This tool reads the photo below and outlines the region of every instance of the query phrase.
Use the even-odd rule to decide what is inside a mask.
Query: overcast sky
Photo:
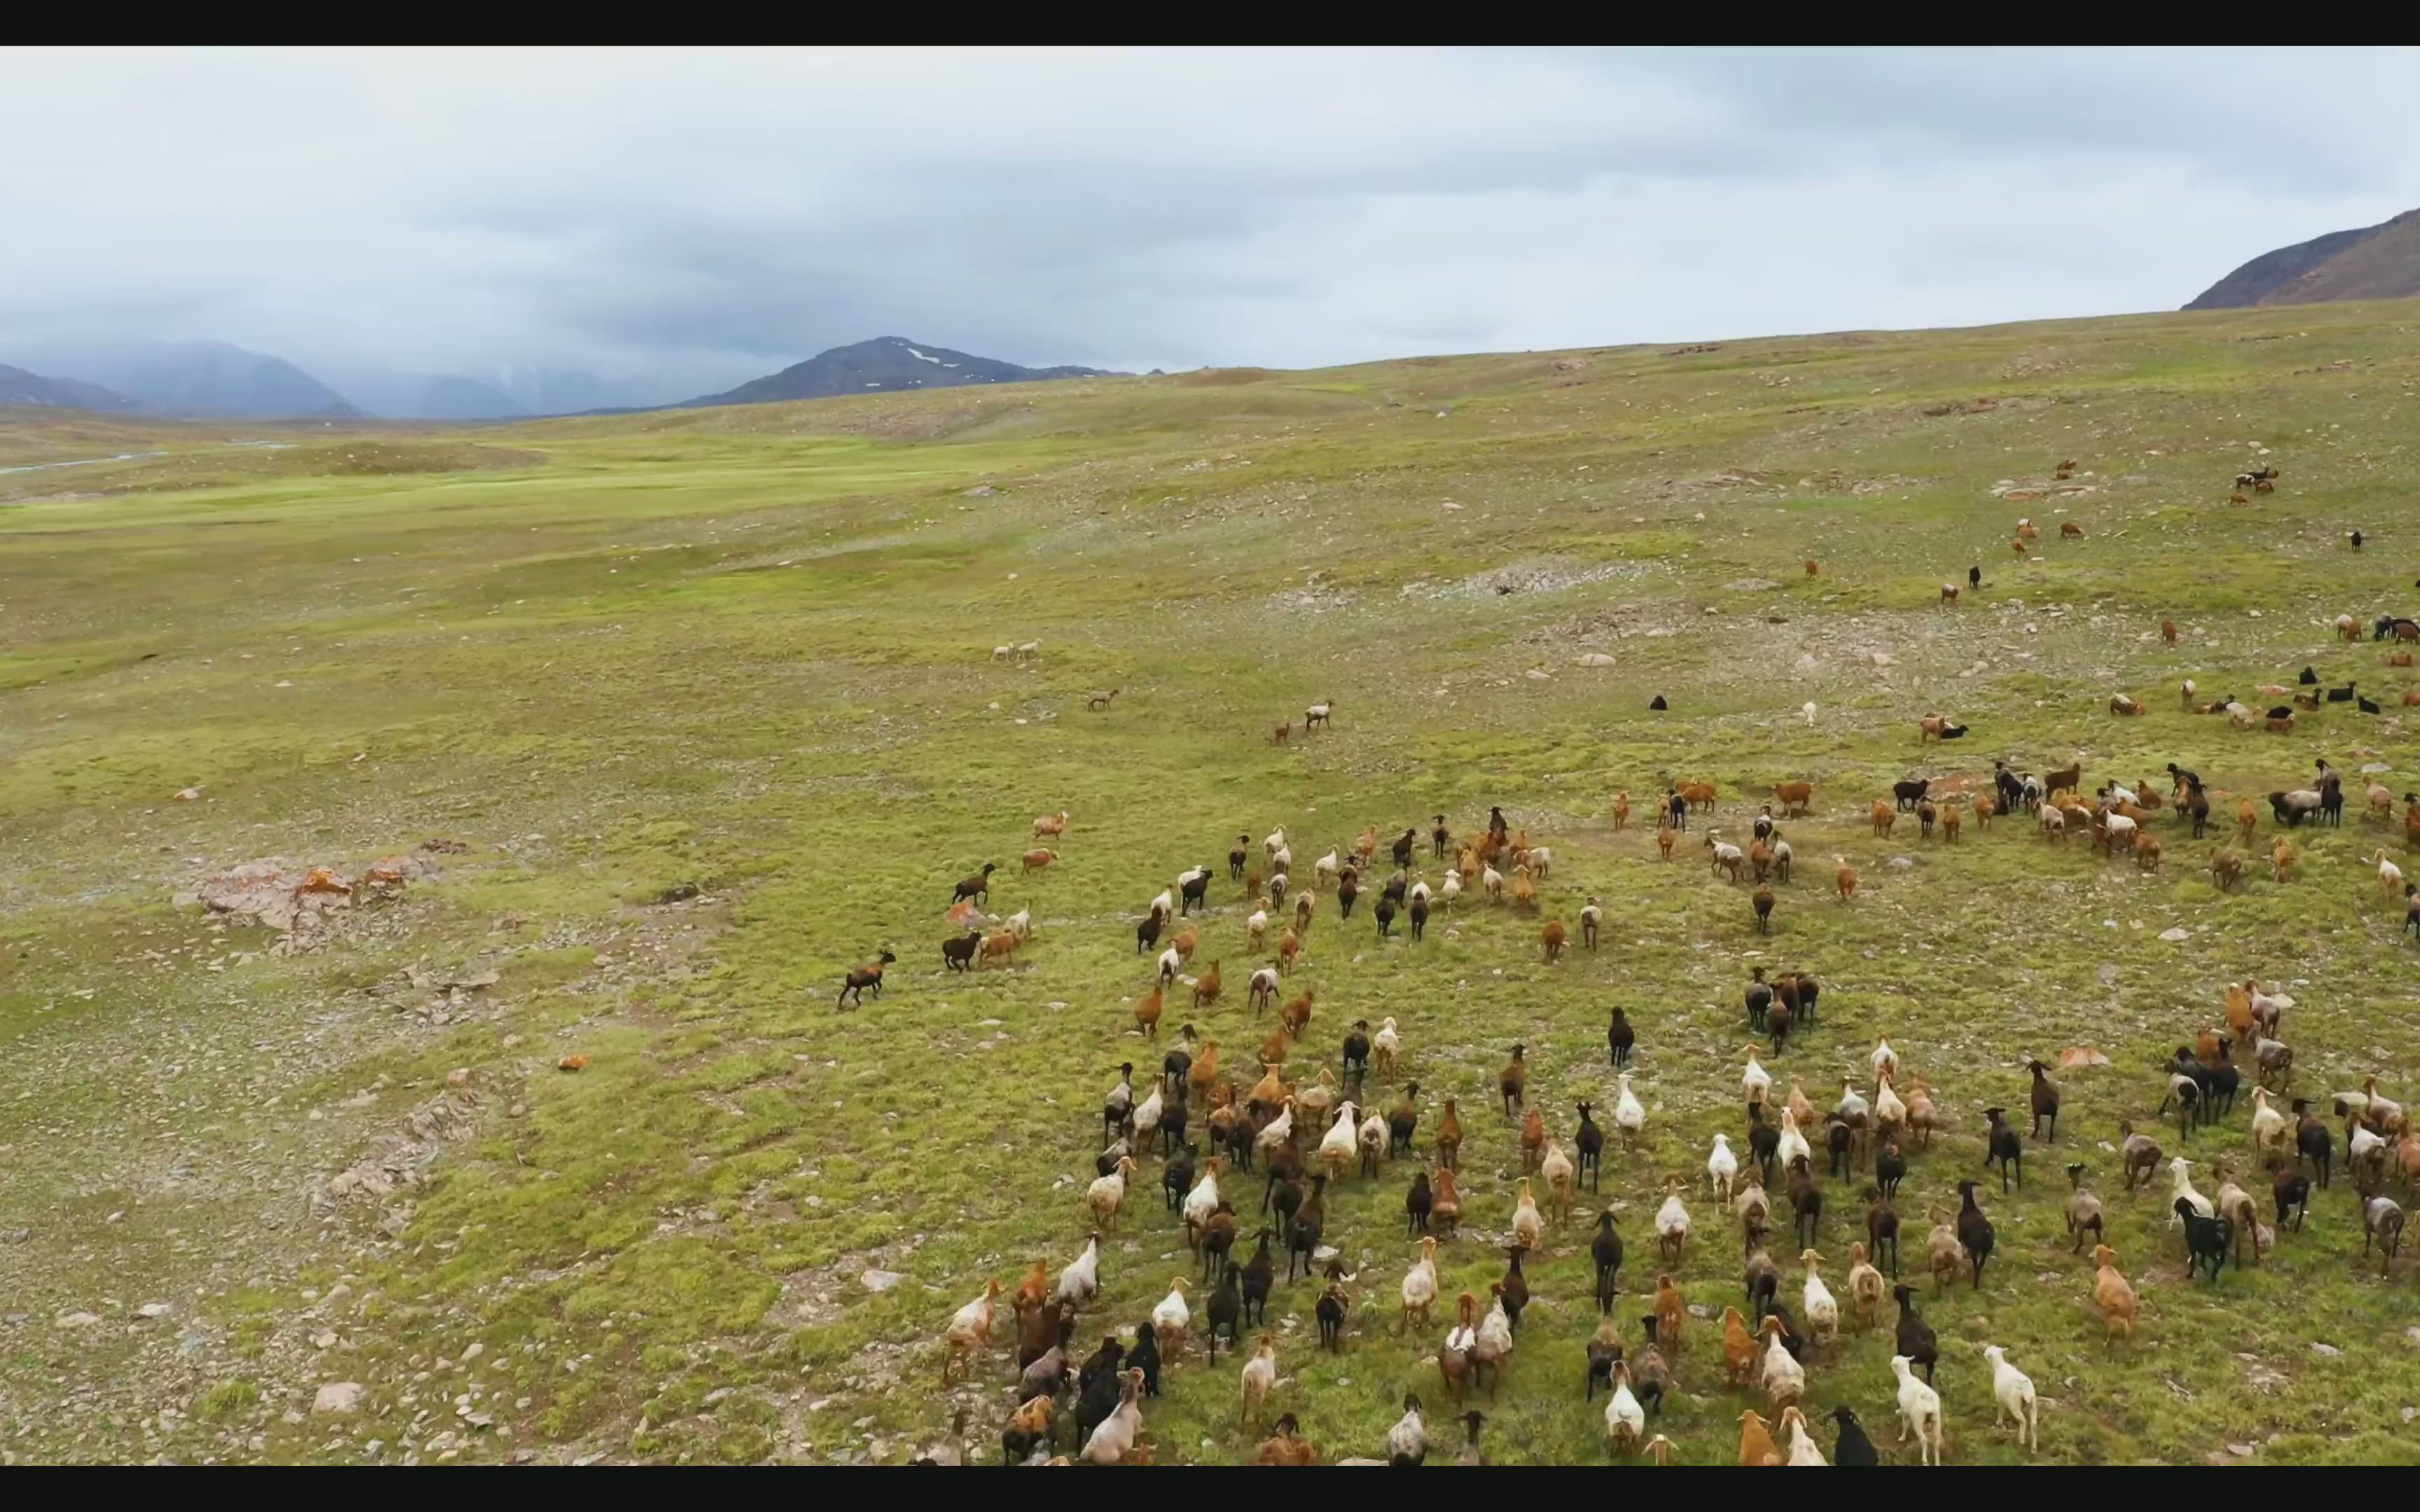
[[[653,51],[0,53],[0,347],[78,332],[215,337],[325,367],[369,362],[439,373],[535,361],[659,378],[675,393],[720,387],[845,342],[891,333],[1029,363],[1314,365],[1417,353],[1980,322],[2175,307],[2257,252],[2420,207],[2420,52],[1894,53],[690,53]]]

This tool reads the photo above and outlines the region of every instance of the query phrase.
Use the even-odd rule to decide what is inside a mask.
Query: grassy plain
[[[469,429],[150,426],[16,412],[0,417],[0,468],[161,453],[0,478],[0,1454],[48,1458],[905,1460],[965,1409],[986,1458],[1010,1403],[1009,1326],[969,1386],[938,1393],[940,1327],[984,1284],[1080,1248],[1099,1099],[1122,1060],[1157,1061],[1126,1026],[1150,974],[1130,923],[1183,866],[1217,868],[1202,954],[1225,961],[1227,1001],[1195,1023],[1249,1060],[1248,956],[1227,843],[1285,825],[1301,869],[1332,842],[1498,805],[1559,855],[1544,915],[1604,900],[1606,949],[1544,965],[1532,919],[1465,905],[1416,947],[1322,907],[1298,980],[1319,992],[1304,1064],[1323,1064],[1353,1019],[1399,1018],[1408,1076],[1464,1103],[1468,1236],[1446,1252],[1447,1296],[1497,1277],[1518,1153],[1487,1089],[1516,1040],[1554,1132],[1611,1094],[1602,1028],[1617,1002],[1637,1022],[1650,1149],[1606,1164],[1627,1239],[1630,1338],[1652,1285],[1652,1194],[1668,1169],[1699,1177],[1688,1295],[1718,1307],[1737,1295],[1737,1232],[1702,1196],[1710,1136],[1738,1130],[1739,989],[1752,964],[1811,969],[1827,984],[1823,1025],[1773,1065],[1825,1107],[1885,1032],[1955,1120],[1901,1194],[1914,1261],[1926,1211],[1980,1167],[1983,1106],[2024,1103],[2024,1059],[2092,1044],[2114,1064],[2070,1074],[2056,1150],[2030,1150],[2024,1194],[1988,1197],[2001,1249],[1981,1290],[1931,1299],[1953,1463],[2021,1457],[1991,1426],[1986,1343],[2002,1344],[2040,1390],[2045,1459],[2409,1462],[2420,1373],[2412,1267],[2381,1277],[2342,1183],[2263,1265],[2190,1287],[2161,1201],[2119,1193],[2116,1120],[2149,1121],[2164,1054],[2218,1016],[2226,979],[2285,985],[2301,1091],[2359,1086],[2413,1100],[2420,977],[2371,864],[2401,821],[2300,836],[2302,875],[2220,897],[2199,843],[2162,823],[2158,877],[2002,825],[1949,845],[1870,837],[1864,810],[1894,779],[2083,761],[2089,785],[2185,764],[2238,793],[2301,784],[2318,755],[2407,789],[2420,751],[2383,647],[2331,643],[2329,619],[2414,606],[2420,310],[2407,302],[1413,361],[1324,372],[1180,375]],[[1346,1352],[1316,1355],[1309,1284],[1280,1289],[1279,1399],[1329,1454],[1375,1454],[1407,1388],[1443,1412],[1430,1338],[1395,1335],[1405,1168],[1333,1194],[1328,1234],[1361,1273]],[[1591,1274],[1579,1226],[1551,1239],[1488,1442],[1500,1459],[1602,1460],[1602,1411],[1580,1402]],[[1818,786],[1769,940],[1693,848],[1668,866],[1610,809],[1688,775],[1722,785],[1716,828],[1744,841],[1750,796],[1787,778]],[[214,872],[264,856],[354,871],[438,836],[471,848],[303,951],[178,901]],[[2141,1338],[2109,1350],[2059,1218],[2068,1159],[2091,1165],[2145,1307]],[[1150,1163],[1106,1263],[1106,1322],[1127,1334],[1190,1263]],[[1163,1461],[1247,1458],[1233,1369],[1193,1353],[1145,1413]],[[2181,712],[2179,683],[2245,697],[2308,663],[2390,705],[2375,719],[2335,705],[2285,739]],[[951,881],[1000,862],[993,914],[1032,906],[1039,932],[1017,967],[946,977],[937,950]],[[1741,1408],[1699,1322],[1661,1426],[1687,1460],[1728,1461]],[[1808,1400],[1892,1431],[1887,1330],[1814,1357]],[[901,955],[881,999],[836,1016],[840,974],[886,944]],[[1072,812],[1057,868],[1018,876],[1032,816]],[[1818,1243],[1843,1295],[1854,1191],[1840,1185]],[[2247,1104],[2191,1150],[2251,1175]],[[328,1181],[366,1156],[404,1174],[385,1195],[331,1196]],[[1267,727],[1332,698],[1336,729],[1275,748]],[[2018,516],[2085,526],[2020,561],[2007,544]],[[2285,470],[2277,493],[2229,506],[2228,479],[2264,457]],[[1918,748],[1915,717],[1939,708],[1972,727],[1964,745]],[[2011,501],[2069,456],[2083,492]],[[365,1387],[351,1415],[313,1412],[322,1383]],[[1854,905],[1829,896],[1835,854],[1865,874]],[[1975,563],[1986,583],[1954,609],[1936,592]]]

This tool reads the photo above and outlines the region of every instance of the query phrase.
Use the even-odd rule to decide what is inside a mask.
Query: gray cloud
[[[2410,52],[1141,52],[1138,53],[17,53],[0,105],[0,196],[20,232],[0,241],[0,347],[75,332],[223,338],[332,369],[365,363],[470,374],[533,361],[647,378],[665,397],[723,386],[834,344],[892,332],[1020,361],[1125,366],[1339,363],[1404,353],[1998,320],[2174,306],[2260,250],[2420,206],[2420,55]]]

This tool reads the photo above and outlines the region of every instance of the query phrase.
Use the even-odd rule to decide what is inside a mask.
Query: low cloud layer
[[[16,233],[0,240],[0,350],[71,336],[218,337],[330,370],[366,363],[473,375],[534,362],[648,380],[667,397],[721,387],[840,343],[892,332],[1028,363],[1313,365],[1414,353],[1991,321],[2174,307],[2261,250],[2420,207],[2420,53],[14,53],[0,102],[0,193]]]

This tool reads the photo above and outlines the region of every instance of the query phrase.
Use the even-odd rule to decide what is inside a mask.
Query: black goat
[[[1972,1287],[1978,1290],[1980,1274],[1993,1252],[1995,1241],[1993,1227],[1977,1202],[1975,1195],[1978,1183],[1969,1179],[1958,1183],[1962,1205],[1956,1223],[1957,1235],[1972,1268]]]
[[[1911,1288],[1901,1283],[1895,1287],[1892,1293],[1900,1307],[1895,1337],[1895,1352],[1909,1359],[1912,1366],[1921,1367],[1930,1385],[1933,1381],[1938,1356],[1935,1331],[1917,1313]]]
[[[1591,1117],[1592,1104],[1583,1101],[1577,1105],[1580,1121],[1575,1135],[1576,1154],[1576,1180],[1588,1181],[1591,1193],[1599,1189],[1605,1139],[1601,1128],[1593,1123]]]
[[[1618,1278],[1623,1257],[1623,1242],[1615,1227],[1615,1214],[1608,1209],[1601,1212],[1597,1231],[1590,1247],[1596,1269],[1596,1296],[1602,1315],[1610,1312],[1613,1298],[1619,1294]]]
[[[2199,1270],[2207,1269],[2211,1282],[2214,1285],[2234,1243],[2234,1227],[2230,1220],[2223,1216],[2202,1217],[2195,1209],[2190,1198],[2180,1196],[2173,1205],[2185,1227],[2189,1257],[2188,1280]]]
[[[2005,1121],[2005,1108],[1992,1107],[1984,1110],[1988,1122],[1986,1165],[1998,1165],[2005,1195],[2009,1189],[2010,1177],[2013,1172],[2017,1188],[2022,1189],[2023,1139],[2016,1131]]]
[[[955,971],[970,970],[978,950],[985,937],[983,930],[976,929],[962,937],[944,941],[941,948],[945,958],[945,969]]]

